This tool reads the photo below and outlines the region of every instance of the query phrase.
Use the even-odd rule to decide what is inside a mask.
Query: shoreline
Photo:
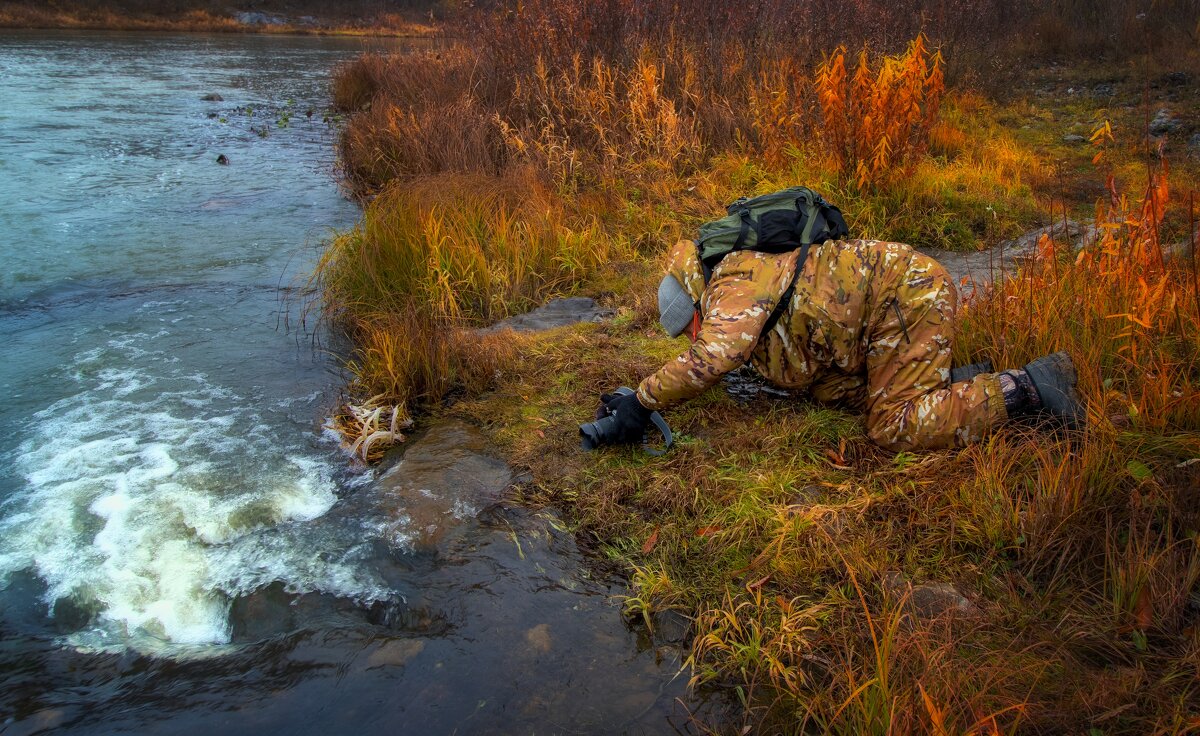
[[[284,36],[327,36],[377,38],[438,38],[444,31],[440,24],[407,21],[404,27],[375,27],[352,25],[321,25],[319,20],[313,24],[276,23],[242,23],[232,17],[204,15],[200,18],[187,19],[143,18],[128,16],[110,16],[102,18],[92,18],[44,14],[36,10],[37,18],[28,20],[12,17],[12,11],[0,6],[0,31],[113,31],[128,32],[213,33]]]

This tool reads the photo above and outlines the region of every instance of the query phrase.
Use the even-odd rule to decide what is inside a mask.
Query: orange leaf
[[[659,529],[655,528],[653,532],[645,542],[642,547],[643,554],[649,554],[655,547],[657,543],[659,535]]]
[[[747,585],[747,588],[752,590],[759,588],[763,585],[770,579],[771,575],[769,574],[762,578]]]
[[[1153,607],[1148,590],[1143,588],[1138,597],[1135,607],[1134,614],[1136,621],[1137,628],[1143,631],[1149,629],[1153,622]]]
[[[695,533],[697,537],[709,537],[723,530],[717,526],[706,526],[697,529]]]
[[[939,736],[946,734],[944,713],[935,704],[925,690],[922,684],[918,682],[918,687],[923,700],[924,704],[933,726],[933,733]]]

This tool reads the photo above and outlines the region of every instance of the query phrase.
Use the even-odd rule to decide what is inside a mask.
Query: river
[[[324,426],[343,382],[328,346],[293,298],[330,231],[352,225],[360,213],[336,187],[327,85],[331,68],[362,50],[363,40],[274,36],[3,32],[0,37],[0,319],[5,354],[0,373],[0,731],[114,733],[287,732],[296,733],[689,733],[711,707],[688,693],[678,651],[623,623],[617,598],[622,588],[584,559],[556,516],[498,504],[456,502],[454,528],[426,545],[401,499],[382,502],[376,474],[355,469]]]

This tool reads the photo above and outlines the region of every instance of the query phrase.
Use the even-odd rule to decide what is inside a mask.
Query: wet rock
[[[407,664],[424,650],[426,645],[425,641],[421,639],[395,639],[386,641],[368,657],[367,670],[379,667],[399,667]]]
[[[1063,143],[1076,144],[1081,144],[1086,142],[1087,138],[1084,136],[1076,134],[1069,134],[1062,137]]]
[[[229,165],[229,160],[225,154],[219,154],[215,162],[220,165]]]
[[[593,299],[584,297],[553,299],[544,305],[525,314],[515,316],[501,321],[487,328],[482,332],[492,332],[504,329],[529,332],[554,328],[581,322],[598,322],[612,317],[613,310],[601,308]]]
[[[661,643],[674,644],[685,644],[690,638],[692,622],[690,618],[679,611],[671,609],[657,611],[652,618],[652,626],[655,639]]]
[[[336,620],[357,623],[365,618],[365,611],[354,601],[322,593],[299,593],[289,592],[282,583],[276,582],[235,598],[231,604],[229,616],[232,640],[236,642],[259,641],[305,628],[319,621],[324,627]]]
[[[533,627],[527,631],[525,637],[528,647],[532,650],[539,653],[548,653],[552,647],[552,639],[550,633],[550,628],[548,624],[543,623]]]
[[[1159,110],[1149,124],[1148,131],[1152,136],[1163,136],[1175,131],[1180,127],[1179,121],[1173,117],[1168,109],[1164,108]]]
[[[63,724],[66,718],[65,710],[58,709],[46,709],[36,712],[21,723],[13,732],[34,734],[56,729]]]
[[[221,102],[225,100],[220,94],[216,93],[210,93],[201,97],[202,101],[213,102]]]
[[[77,594],[55,600],[52,610],[54,622],[64,633],[82,630],[88,626],[102,610],[102,604],[97,600],[88,599]]]
[[[892,571],[885,574],[883,581],[883,586],[888,595],[898,600],[907,596],[906,604],[919,619],[935,618],[944,615],[970,615],[978,612],[977,608],[950,583],[936,582],[914,585],[900,573]]]
[[[397,462],[388,468],[375,483],[373,491],[377,508],[390,520],[391,542],[398,546],[411,546],[421,549],[435,548],[449,531],[500,499],[513,480],[513,470],[503,461],[487,453],[487,442],[480,432],[467,424],[451,420],[432,425],[423,436],[410,442]]]

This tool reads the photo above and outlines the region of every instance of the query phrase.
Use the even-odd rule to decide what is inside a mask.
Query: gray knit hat
[[[694,301],[678,280],[672,275],[666,275],[661,282],[658,291],[658,301],[660,313],[660,322],[667,333],[672,337],[677,337],[691,324],[695,315]]]

